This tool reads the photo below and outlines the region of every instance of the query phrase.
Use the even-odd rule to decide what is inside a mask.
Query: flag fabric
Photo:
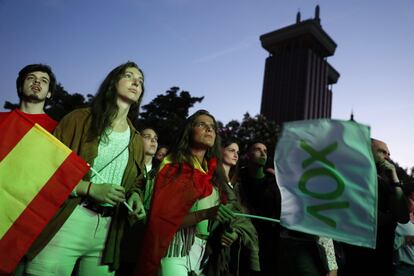
[[[168,155],[163,161],[157,175],[151,204],[148,223],[146,227],[136,268],[134,275],[156,275],[159,267],[161,258],[165,256],[171,241],[182,223],[184,218],[189,212],[196,201],[206,197],[212,193],[213,187],[211,182],[212,176],[216,168],[216,158],[209,159],[207,173],[198,162],[190,163],[183,163],[181,167],[176,163],[172,163]],[[177,248],[177,252],[182,249]]]
[[[375,164],[371,150],[370,131],[369,127],[350,121],[321,119],[285,123],[276,149],[274,162],[276,171],[276,177],[281,193],[282,201],[280,222],[284,226],[290,229],[329,238],[347,243],[371,248],[375,248],[377,220],[377,177]]]
[[[0,273],[11,273],[30,246],[69,195],[73,189],[89,169],[89,165],[43,128],[29,120],[19,112],[11,112],[0,124],[1,137],[0,142]]]

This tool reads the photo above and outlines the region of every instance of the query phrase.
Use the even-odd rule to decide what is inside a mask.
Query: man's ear
[[[51,94],[53,94],[49,91],[46,96],[47,99],[50,99],[51,98]]]

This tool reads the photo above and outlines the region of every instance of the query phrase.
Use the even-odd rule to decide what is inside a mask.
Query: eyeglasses
[[[199,128],[205,130],[210,129],[208,130],[213,130],[215,133],[216,131],[217,130],[215,125],[214,124],[210,124],[203,122],[197,122],[193,125],[197,128]]]

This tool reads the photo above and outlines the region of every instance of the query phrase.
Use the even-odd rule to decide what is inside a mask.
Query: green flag
[[[375,248],[377,219],[377,181],[375,165],[372,154],[369,127],[350,121],[321,119],[284,123],[282,134],[277,146],[274,160],[277,180],[282,196],[281,224],[289,229],[332,238],[332,239],[360,246]]]

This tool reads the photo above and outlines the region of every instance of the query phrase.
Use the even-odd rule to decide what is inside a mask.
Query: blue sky
[[[383,0],[358,1],[306,0],[282,1],[278,0],[100,0],[0,0],[0,81],[0,106],[7,100],[16,102],[15,81],[18,71],[27,64],[41,62],[52,66],[60,83],[71,93],[94,93],[105,75],[114,67],[128,60],[136,61],[144,69],[146,90],[144,105],[174,85],[188,91],[194,96],[205,96],[204,101],[195,107],[207,109],[225,124],[232,119],[241,120],[245,112],[255,115],[259,113],[265,60],[267,53],[261,46],[259,39],[261,35],[294,23],[297,11],[301,11],[302,19],[313,18],[315,5],[320,4],[322,26],[338,45],[335,55],[327,60],[342,74],[339,81],[333,88],[333,118],[348,119],[352,109],[357,120],[372,127],[372,136],[388,142],[393,158],[404,167],[414,167],[414,152],[410,146],[414,132],[411,122],[414,117],[413,90],[411,83],[414,74],[414,36],[412,28],[414,24],[414,0],[389,1]]]

